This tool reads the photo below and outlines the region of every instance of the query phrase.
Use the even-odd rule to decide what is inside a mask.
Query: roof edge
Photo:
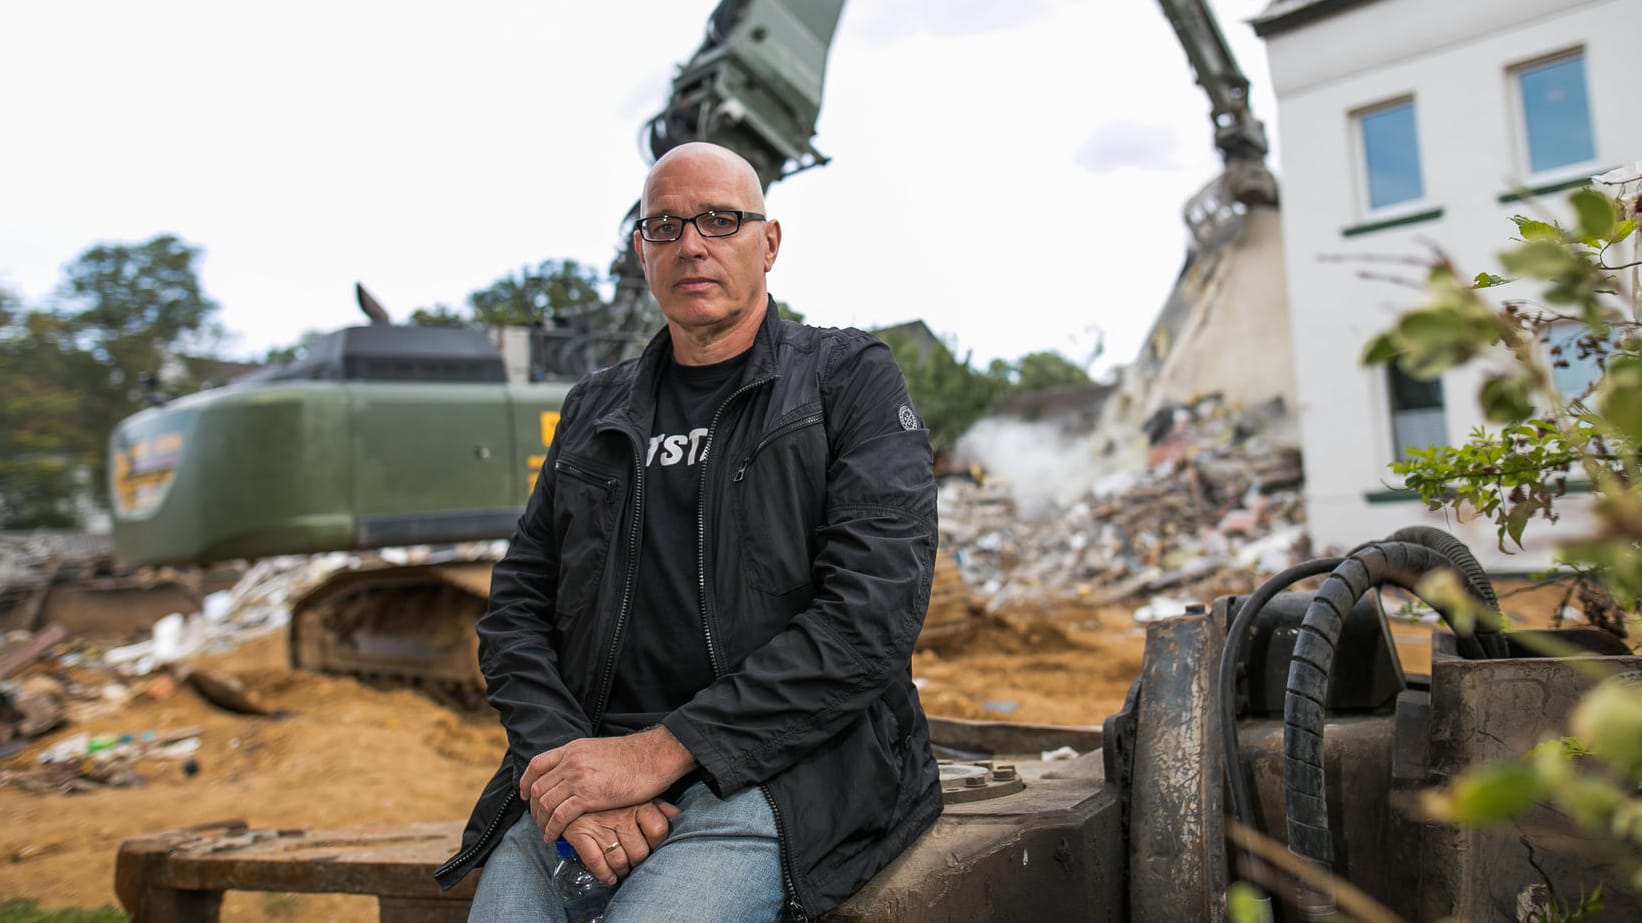
[[[1287,32],[1348,9],[1370,3],[1374,0],[1274,0],[1266,10],[1249,20],[1257,36],[1264,39],[1280,33]]]

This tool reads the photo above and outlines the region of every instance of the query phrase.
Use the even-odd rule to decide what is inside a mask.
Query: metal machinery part
[[[471,709],[483,705],[484,682],[478,663],[476,624],[488,599],[491,564],[478,562],[341,571],[293,601],[289,638],[290,658],[293,665],[322,672],[344,674],[418,688],[439,699]]]
[[[1025,785],[1015,765],[1003,762],[986,761],[965,763],[943,762],[939,766],[944,805],[968,803],[1007,796],[1023,790]]]
[[[1223,159],[1223,172],[1187,201],[1182,213],[1198,247],[1202,248],[1239,235],[1247,208],[1278,206],[1278,183],[1265,162],[1269,148],[1263,124],[1253,116],[1249,104],[1249,81],[1241,71],[1206,0],[1158,0],[1186,54],[1197,81],[1210,99],[1215,144]]]

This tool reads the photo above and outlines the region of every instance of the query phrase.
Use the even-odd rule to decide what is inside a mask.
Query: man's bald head
[[[765,204],[762,185],[755,169],[747,160],[728,148],[708,142],[695,141],[682,144],[666,152],[652,167],[647,176],[641,199],[641,216],[651,216],[650,202],[656,178],[681,169],[693,171],[707,171],[732,183],[745,205],[739,206],[747,211],[765,212]]]
[[[677,146],[658,159],[647,177],[640,205],[643,220],[671,216],[680,236],[651,242],[636,226],[633,237],[650,288],[669,323],[675,359],[686,365],[705,365],[731,358],[751,346],[767,310],[768,296],[764,281],[779,251],[781,233],[778,221],[765,217],[762,185],[754,168],[738,154],[715,144],[696,142]],[[717,217],[705,229],[694,221],[710,213]],[[734,228],[729,234],[721,233],[726,226]]]

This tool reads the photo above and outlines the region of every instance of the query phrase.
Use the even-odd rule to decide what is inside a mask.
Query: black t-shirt
[[[616,674],[600,734],[610,735],[637,731],[656,724],[714,680],[701,617],[698,581],[698,513],[703,455],[708,430],[719,407],[735,390],[749,353],[744,354],[710,366],[685,366],[670,362],[660,377],[651,437],[646,448],[643,542],[633,604],[625,627]]]

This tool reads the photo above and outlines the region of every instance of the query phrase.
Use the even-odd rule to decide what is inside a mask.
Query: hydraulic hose
[[[1431,526],[1415,525],[1396,530],[1385,540],[1392,542],[1410,542],[1432,549],[1445,557],[1464,577],[1471,592],[1491,609],[1498,611],[1498,600],[1491,582],[1482,567],[1468,547],[1452,534]],[[1498,625],[1478,623],[1473,630],[1489,658],[1502,658],[1508,656],[1508,646],[1504,635]]]
[[[1236,722],[1236,690],[1237,668],[1246,655],[1251,626],[1255,617],[1279,593],[1298,581],[1328,573],[1346,559],[1336,557],[1312,560],[1293,566],[1269,578],[1238,608],[1227,632],[1217,673],[1218,700],[1224,760],[1236,819],[1245,826],[1265,833],[1253,808],[1247,780],[1241,769],[1239,740]]]
[[[1324,764],[1323,733],[1328,680],[1343,622],[1358,600],[1371,589],[1387,582],[1415,592],[1419,579],[1432,570],[1453,567],[1449,557],[1424,545],[1399,541],[1372,543],[1352,552],[1326,579],[1306,609],[1290,665],[1284,709],[1284,783],[1289,850],[1328,869],[1333,865],[1332,841],[1329,830]],[[1485,650],[1475,636],[1455,634],[1459,653],[1468,659],[1483,659]],[[1452,625],[1452,616],[1438,607],[1439,614]]]

